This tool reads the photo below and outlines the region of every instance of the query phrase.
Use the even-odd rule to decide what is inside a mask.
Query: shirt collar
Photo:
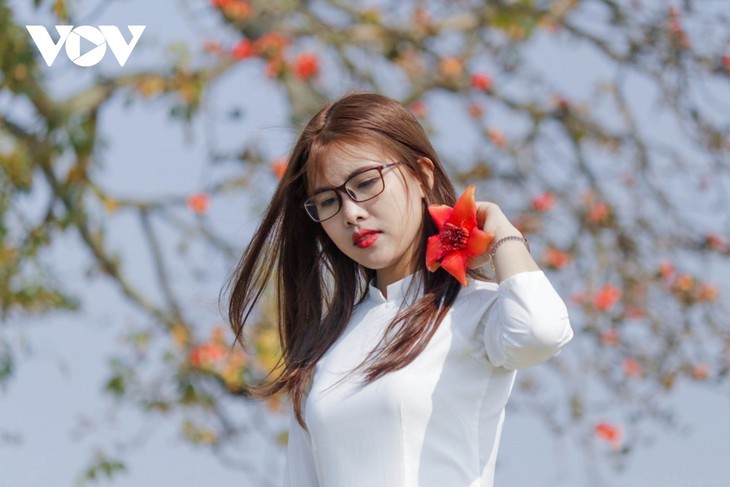
[[[387,286],[387,300],[383,295],[379,288],[375,287],[375,278],[370,280],[368,286],[369,287],[368,294],[369,299],[379,304],[384,303],[397,303],[401,301],[406,293],[411,282],[418,272],[415,272],[392,283]],[[417,289],[415,291],[411,291],[411,294],[416,293],[420,297],[422,290],[418,289],[422,285],[416,284]]]

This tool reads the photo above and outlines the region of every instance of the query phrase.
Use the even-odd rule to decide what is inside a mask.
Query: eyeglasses
[[[316,222],[321,222],[335,216],[341,208],[342,202],[340,192],[345,192],[354,202],[363,202],[374,198],[383,192],[385,187],[382,172],[386,168],[403,163],[399,161],[363,170],[354,174],[341,185],[337,187],[324,190],[307,199],[303,205],[309,216]]]

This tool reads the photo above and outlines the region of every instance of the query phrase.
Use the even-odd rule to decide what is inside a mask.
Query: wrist
[[[517,243],[524,245],[529,253],[530,249],[529,241],[519,230],[515,229],[515,231],[497,234],[495,236],[488,248],[486,252],[488,256],[488,261],[491,266],[493,271],[496,274],[495,258],[498,248],[504,244]]]
[[[515,226],[511,225],[504,225],[497,228],[492,232],[494,236],[488,247],[487,252],[490,255],[496,244],[502,239],[506,237],[515,236],[523,238],[525,236]]]

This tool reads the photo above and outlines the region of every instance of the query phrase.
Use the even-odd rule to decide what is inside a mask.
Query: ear
[[[420,167],[421,172],[424,176],[428,185],[429,189],[432,189],[434,184],[434,163],[427,157],[422,157],[417,160]]]

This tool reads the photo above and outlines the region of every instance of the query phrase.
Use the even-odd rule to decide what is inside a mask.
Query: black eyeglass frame
[[[351,199],[356,202],[364,202],[373,199],[381,194],[385,189],[385,183],[382,171],[387,168],[393,166],[404,163],[401,161],[397,161],[395,162],[382,164],[379,166],[367,167],[353,174],[342,184],[336,187],[326,188],[318,192],[311,197],[306,199],[302,205],[302,206],[309,217],[315,222],[320,223],[329,219],[337,215],[340,211],[342,207],[342,198],[340,193],[345,193]],[[369,171],[374,169],[378,169],[382,184],[382,188],[380,192],[364,200],[358,200],[348,192],[346,187],[349,182],[354,178],[365,172]],[[317,195],[330,190],[334,190],[338,200],[339,208],[334,214],[327,218],[320,220],[316,220],[312,215],[307,208],[307,204]]]

